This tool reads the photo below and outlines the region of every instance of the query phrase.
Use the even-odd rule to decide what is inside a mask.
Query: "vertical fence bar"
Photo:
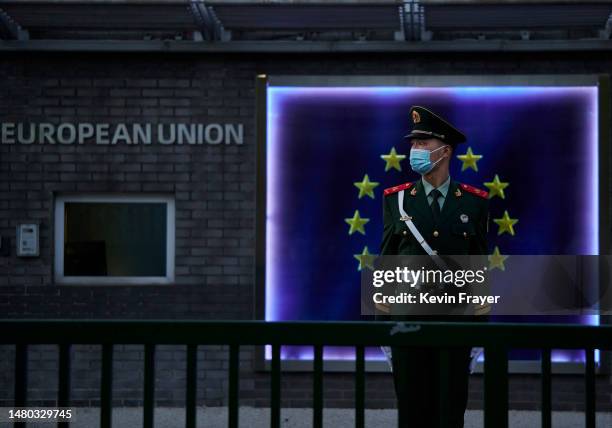
[[[196,407],[197,385],[197,345],[191,344],[187,346],[187,359],[186,382],[186,428],[196,428]]]
[[[71,373],[70,354],[71,344],[61,344],[59,348],[58,384],[58,407],[68,407],[70,400],[70,387],[71,379],[70,377]],[[58,422],[58,428],[66,428],[69,426],[69,422]]]
[[[28,344],[17,344],[15,352],[15,372],[14,403],[15,407],[25,407],[27,399],[27,377],[28,355]],[[16,422],[13,427],[24,427],[26,426],[25,422]]]
[[[15,389],[14,393],[15,397],[15,407],[24,407],[27,399],[27,376],[28,354],[28,345],[24,344],[16,344],[15,361]]]
[[[507,349],[499,347],[487,347],[485,350],[485,387],[484,391],[485,399],[484,420],[485,424],[485,428],[508,428],[508,372]]]
[[[439,367],[438,386],[439,396],[438,401],[439,423],[441,428],[448,428],[450,421],[449,415],[450,411],[449,403],[454,399],[450,395],[449,389],[450,369],[450,350],[447,348],[440,348],[439,353]]]
[[[596,421],[595,404],[595,372],[594,349],[588,347],[585,351],[586,362],[585,367],[585,393],[586,397],[585,418],[585,424],[586,428],[595,428]]]
[[[230,353],[229,364],[229,391],[228,424],[230,428],[238,428],[239,418],[239,345],[233,344],[229,348]]]
[[[315,345],[314,348],[313,371],[313,428],[323,428],[323,345]]]
[[[113,365],[113,344],[102,344],[102,361],[101,384],[100,416],[100,424],[101,428],[110,428],[112,424],[112,387]]]
[[[356,353],[355,358],[355,428],[363,428],[365,424],[364,410],[365,394],[365,357],[364,346],[355,346]]]
[[[542,350],[541,355],[541,369],[542,373],[541,382],[542,399],[541,410],[541,424],[542,428],[551,428],[552,420],[551,416],[552,412],[551,399],[551,350],[547,348]]]
[[[271,374],[271,401],[270,405],[271,409],[271,428],[280,428],[280,344],[272,344],[272,351]]]
[[[154,403],[155,381],[155,344],[146,343],[145,348],[144,383],[144,395],[143,418],[143,424],[144,428],[153,428],[154,418]]]

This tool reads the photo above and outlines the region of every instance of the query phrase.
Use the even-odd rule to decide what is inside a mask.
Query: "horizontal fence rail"
[[[270,404],[271,410],[270,427],[280,427],[281,393],[281,345],[313,345],[313,427],[323,427],[323,346],[350,346],[355,348],[355,426],[359,428],[365,425],[365,346],[449,347],[456,346],[484,347],[485,351],[484,378],[485,397],[484,410],[485,427],[508,428],[508,351],[513,348],[541,349],[542,413],[542,428],[551,427],[551,349],[585,349],[585,424],[587,428],[595,428],[595,349],[612,350],[612,326],[591,326],[558,324],[468,323],[420,322],[309,322],[130,320],[0,320],[0,344],[16,345],[14,406],[27,407],[28,345],[54,344],[59,346],[58,387],[58,406],[70,406],[70,346],[78,344],[102,344],[102,360],[100,394],[100,425],[104,428],[112,426],[113,346],[119,344],[144,344],[144,388],[143,427],[154,426],[155,372],[155,345],[187,345],[186,389],[186,428],[196,427],[197,361],[197,345],[229,345],[228,386],[228,427],[238,427],[239,390],[239,346],[252,345],[272,345]],[[441,375],[449,372],[450,363],[447,352],[443,352],[440,369]],[[448,388],[442,380],[440,387],[440,406],[444,409]],[[448,420],[441,411],[441,424],[446,425]]]

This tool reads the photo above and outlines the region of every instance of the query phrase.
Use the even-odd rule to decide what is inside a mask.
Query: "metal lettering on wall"
[[[164,145],[181,144],[195,145],[208,144],[243,144],[243,124],[211,123],[169,123],[165,124],[139,123],[126,124],[92,123],[16,123],[6,122],[0,124],[0,144],[61,144],[66,145],[75,144],[118,145],[160,144]]]

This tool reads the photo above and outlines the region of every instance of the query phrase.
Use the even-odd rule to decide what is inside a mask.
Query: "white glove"
[[[380,347],[383,352],[385,356],[391,372],[392,372],[392,352],[390,347],[388,346],[380,346]]]
[[[470,373],[473,373],[475,369],[479,356],[483,353],[484,349],[481,347],[473,347],[475,348],[471,348],[471,353],[470,355],[471,359],[469,367],[470,371]]]

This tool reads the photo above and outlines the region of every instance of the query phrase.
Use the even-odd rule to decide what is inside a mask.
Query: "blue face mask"
[[[430,155],[434,152],[441,149],[446,146],[443,146],[431,151],[424,149],[418,149],[412,148],[410,151],[410,164],[412,169],[416,172],[422,175],[426,174],[432,170],[438,162],[439,162],[444,158],[441,158],[432,164]]]

